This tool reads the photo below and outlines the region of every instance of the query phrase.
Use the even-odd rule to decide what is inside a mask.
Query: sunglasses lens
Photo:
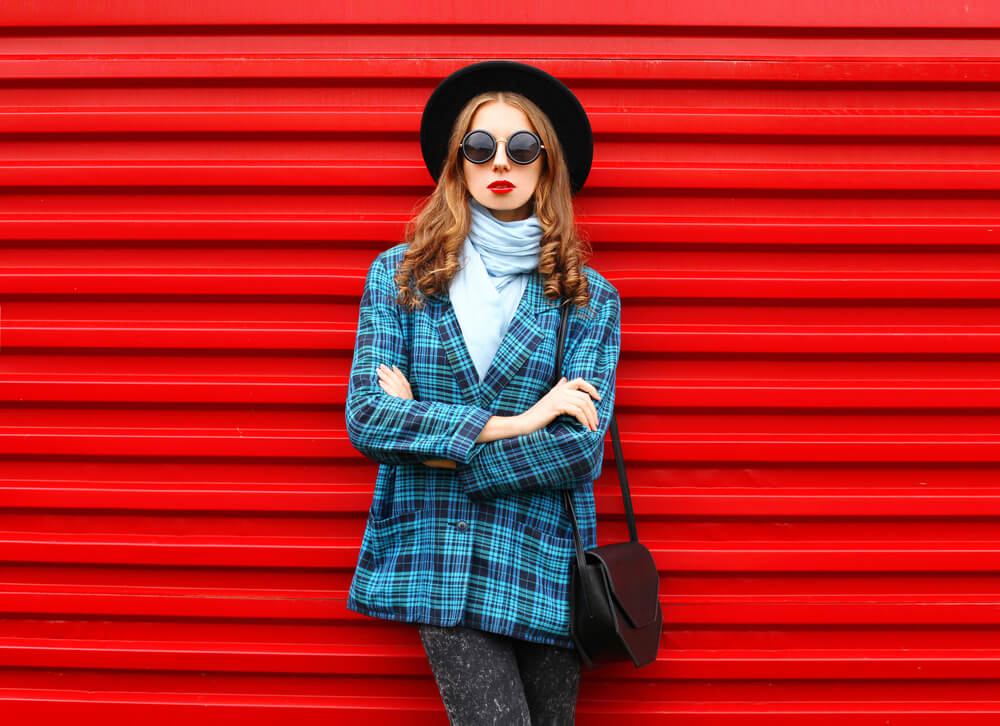
[[[511,159],[518,163],[525,164],[530,163],[540,154],[540,142],[535,136],[528,132],[522,131],[514,134],[510,137],[507,143],[507,152]]]
[[[495,147],[494,140],[487,134],[481,131],[475,131],[468,135],[464,142],[463,148],[466,156],[469,160],[475,163],[483,163],[489,160],[493,156]]]

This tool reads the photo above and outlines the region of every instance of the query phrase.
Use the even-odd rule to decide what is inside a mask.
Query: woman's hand
[[[390,368],[381,363],[377,370],[379,381],[379,386],[389,395],[405,399],[414,399],[409,382],[399,369],[394,365]]]
[[[599,423],[596,407],[592,399],[600,401],[600,395],[594,386],[580,377],[568,382],[564,376],[550,391],[533,406],[518,417],[522,434],[531,433],[546,426],[559,415],[566,414],[573,416],[590,431],[596,431]]]
[[[405,399],[414,399],[408,380],[395,365],[390,368],[382,364],[377,369],[380,387],[389,395]],[[437,468],[443,468],[456,469],[456,462],[449,459],[432,459],[422,462],[426,465]]]

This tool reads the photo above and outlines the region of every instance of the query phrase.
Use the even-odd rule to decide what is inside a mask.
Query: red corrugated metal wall
[[[666,625],[658,663],[637,673],[630,665],[584,674],[580,724],[994,724],[1000,721],[1000,481],[1000,374],[1000,203],[1000,3],[931,0],[665,3],[544,2],[485,5],[248,0],[8,3],[0,9],[0,392],[0,692],[6,722],[246,724],[444,723],[446,719],[414,628],[356,616],[343,608],[376,472],[346,441],[342,409],[363,273],[373,256],[402,239],[403,224],[430,185],[416,141],[422,104],[441,77],[470,61],[498,57],[534,62],[566,81],[590,112],[596,139],[594,170],[577,206],[599,269],[619,287],[625,304],[618,406],[642,535],[658,558]],[[612,466],[597,484],[601,542],[626,536]]]

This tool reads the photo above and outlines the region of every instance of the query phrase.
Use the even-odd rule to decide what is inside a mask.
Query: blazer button
[[[463,531],[465,531],[468,527],[468,526],[467,522],[463,521],[459,521],[456,526],[458,530]]]

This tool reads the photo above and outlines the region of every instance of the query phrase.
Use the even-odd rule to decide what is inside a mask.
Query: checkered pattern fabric
[[[346,607],[358,613],[392,620],[449,626],[460,624],[531,641],[570,647],[568,596],[570,562],[574,555],[572,532],[560,491],[571,488],[584,546],[596,546],[596,521],[592,482],[599,475],[615,392],[615,374],[620,348],[620,299],[616,289],[594,270],[585,267],[591,298],[590,308],[573,310],[567,334],[562,375],[583,378],[598,388],[599,431],[591,432],[567,414],[529,435],[476,444],[476,439],[491,415],[518,415],[534,405],[552,387],[560,309],[543,295],[541,276],[533,274],[485,379],[480,383],[448,295],[428,297],[422,310],[406,311],[396,304],[394,276],[406,247],[401,244],[380,254],[369,268],[361,304],[345,412],[349,439],[358,450],[381,464]],[[414,401],[389,396],[378,386],[377,365],[398,366],[410,383]],[[455,470],[426,466],[423,460],[446,457],[458,462]]]

